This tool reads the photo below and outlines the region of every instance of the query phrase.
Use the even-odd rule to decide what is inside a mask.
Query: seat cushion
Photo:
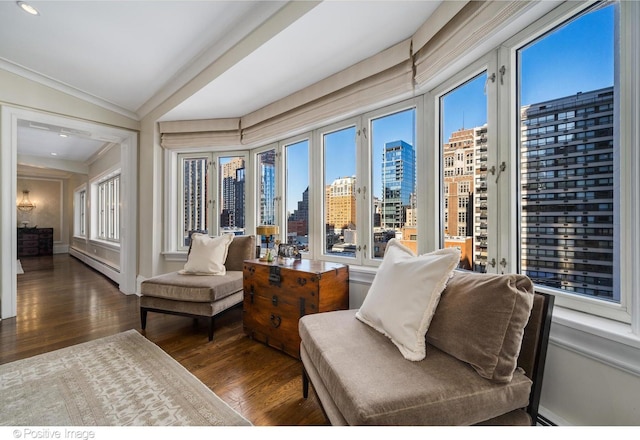
[[[298,321],[302,344],[330,396],[349,425],[472,425],[527,406],[532,382],[518,369],[509,383],[496,383],[483,378],[469,365],[431,346],[427,348],[427,357],[421,361],[415,362],[406,360],[386,337],[355,318],[355,309],[306,315]]]
[[[243,289],[243,275],[241,271],[227,271],[224,276],[210,276],[186,275],[175,272],[160,275],[146,280],[141,283],[141,295],[148,296],[182,301],[197,302],[210,302],[219,300]]]

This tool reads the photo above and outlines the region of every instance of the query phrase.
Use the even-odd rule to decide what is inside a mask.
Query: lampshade
[[[18,205],[17,204],[18,209],[25,212],[30,211],[35,208],[35,204],[30,201],[29,196],[29,192],[28,190],[24,190],[22,199]]]
[[[273,235],[277,235],[279,232],[279,227],[276,225],[259,225],[256,229],[256,233],[259,235],[268,237]]]

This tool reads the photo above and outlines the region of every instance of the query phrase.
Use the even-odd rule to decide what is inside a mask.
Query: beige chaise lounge
[[[153,312],[178,315],[196,318],[204,317],[209,318],[209,341],[213,340],[214,317],[224,311],[243,302],[243,270],[244,260],[255,258],[256,252],[255,235],[247,236],[236,236],[229,245],[226,259],[224,265],[227,272],[223,275],[185,275],[178,272],[169,273],[150,278],[141,283],[141,296],[140,300],[141,326],[143,330],[146,328],[147,312]]]
[[[525,293],[533,295],[533,287],[529,278],[519,275],[484,275],[456,271],[443,293],[427,332],[427,355],[422,361],[414,362],[405,359],[387,337],[355,318],[356,310],[329,312],[304,316],[299,323],[303,369],[303,396],[307,397],[310,380],[328,419],[334,425],[467,425],[480,424],[503,425],[530,425],[536,423],[553,301],[552,296],[535,293],[530,317],[516,311],[512,297]],[[518,319],[527,327],[518,336],[514,324]],[[509,350],[516,355],[509,358]]]

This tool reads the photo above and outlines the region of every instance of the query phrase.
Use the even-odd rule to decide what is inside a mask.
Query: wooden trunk
[[[243,313],[243,327],[246,334],[252,338],[299,359],[300,339],[298,328],[298,321],[303,315],[321,312],[347,309],[349,305],[348,266],[341,264],[312,260],[295,261],[290,267],[256,260],[245,260],[243,279],[244,294]]]

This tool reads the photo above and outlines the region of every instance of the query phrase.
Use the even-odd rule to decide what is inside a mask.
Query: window
[[[208,232],[208,211],[207,209],[210,189],[208,184],[210,159],[209,155],[180,155],[180,164],[182,188],[182,225],[181,240],[182,246],[189,246],[190,242],[190,234],[193,232]]]
[[[309,140],[305,139],[294,143],[285,144],[284,148],[286,161],[285,167],[286,173],[285,203],[286,211],[286,240],[288,244],[296,245],[301,252],[309,253],[309,210],[310,206],[309,193]]]
[[[522,272],[532,277],[538,290],[555,293],[556,304],[629,322],[629,292],[638,292],[632,282],[633,240],[622,240],[621,231],[638,234],[635,211],[639,196],[633,178],[637,140],[628,125],[637,121],[637,103],[630,99],[620,100],[618,96],[633,96],[635,76],[621,65],[635,46],[629,40],[638,36],[619,27],[614,9],[630,8],[630,2],[564,2],[540,20],[467,66],[425,95],[426,118],[422,111],[422,96],[344,120],[274,145],[262,146],[252,152],[251,167],[246,167],[247,154],[183,154],[196,165],[209,162],[205,177],[195,181],[204,186],[190,195],[194,214],[182,234],[191,229],[244,228],[244,182],[251,181],[250,222],[279,224],[282,239],[305,247],[310,257],[370,266],[379,265],[387,241],[394,236],[422,252],[452,246],[462,249],[461,269],[493,273]],[[603,67],[608,81],[588,87],[581,81],[596,78]],[[562,39],[576,25],[588,34]],[[628,48],[623,55],[618,40]],[[567,84],[575,90],[562,91]]]
[[[267,225],[276,225],[276,219],[276,149],[270,149],[257,154],[258,178],[257,200],[258,202],[258,224]]]
[[[323,199],[325,225],[324,238],[325,242],[324,254],[342,257],[355,258],[356,254],[356,222],[357,218],[356,195],[357,184],[356,169],[356,126],[350,126],[326,132],[321,135],[323,148],[324,168],[324,177],[323,181],[324,195]]]
[[[242,154],[208,153],[179,153],[177,157],[179,190],[177,195],[178,209],[180,213],[177,249],[188,249],[190,242],[190,237],[193,232],[200,232],[216,235],[223,233],[243,234],[245,225],[245,172],[246,156]]]
[[[74,235],[80,237],[86,237],[86,208],[87,204],[86,193],[86,188],[83,186],[82,188],[75,191],[74,196]]]
[[[488,75],[484,72],[461,83],[440,97],[440,123],[442,130],[440,141],[441,154],[445,163],[451,163],[455,157],[456,174],[443,172],[443,187],[450,190],[443,192],[445,216],[448,220],[443,227],[443,247],[458,246],[462,251],[459,268],[485,273],[487,262],[487,165],[487,99],[484,90]]]
[[[119,243],[120,237],[120,175],[119,174],[101,181],[97,185],[97,238],[103,240]]]
[[[223,233],[232,233],[236,235],[244,235],[245,225],[245,207],[246,159],[244,155],[218,155],[216,158],[217,163],[216,170],[218,170],[216,195],[218,210],[217,212],[218,226],[211,228],[219,234]]]
[[[615,133],[618,106],[615,75],[616,33],[615,14],[616,4],[603,3],[586,10],[517,49],[520,144],[520,270],[532,278],[536,285],[558,291],[620,304],[619,268],[614,262],[619,252],[619,181],[614,173],[619,151],[619,140]],[[553,66],[555,78],[553,88],[542,78],[545,66]],[[544,154],[538,154],[541,144],[534,141],[545,135]],[[555,138],[547,135],[557,132],[563,132]],[[580,247],[575,246],[576,239],[582,242]]]
[[[371,223],[371,238],[368,247],[378,249],[371,257],[377,259],[382,259],[388,241],[393,238],[397,238],[405,245],[417,253],[417,241],[410,236],[416,236],[416,225],[419,220],[416,214],[416,169],[415,128],[416,110],[412,108],[370,119],[371,181],[368,186],[372,188],[370,201]]]

